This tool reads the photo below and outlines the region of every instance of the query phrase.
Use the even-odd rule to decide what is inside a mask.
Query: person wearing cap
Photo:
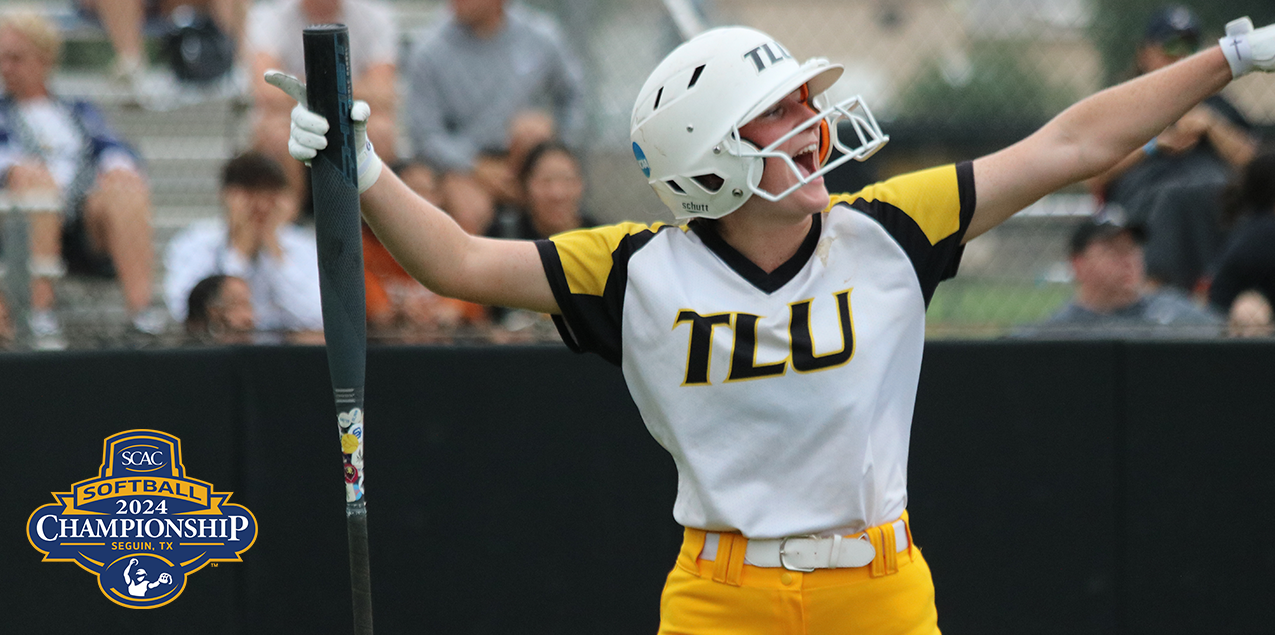
[[[1197,288],[1219,252],[1225,236],[1220,221],[1221,191],[1234,174],[1252,159],[1258,146],[1251,125],[1239,111],[1221,95],[1212,95],[1139,150],[1089,183],[1091,190],[1105,204],[1123,209],[1127,220],[1146,225],[1150,231],[1145,249],[1147,276],[1153,285],[1170,285],[1191,293]],[[1195,13],[1185,6],[1167,6],[1152,14],[1134,58],[1136,75],[1150,74],[1196,52],[1201,44],[1203,27]]]
[[[1146,230],[1139,226],[1129,226],[1106,220],[1087,220],[1076,229],[1069,241],[1070,261],[1076,284],[1075,296],[1064,307],[1041,323],[1020,329],[1013,334],[1018,337],[1077,338],[1215,337],[1221,333],[1223,319],[1210,311],[1195,305],[1186,295],[1174,289],[1164,288],[1148,291],[1143,262],[1143,245],[1148,238]]]

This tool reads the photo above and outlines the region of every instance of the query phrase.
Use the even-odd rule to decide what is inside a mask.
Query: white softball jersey
[[[752,539],[808,534],[850,534],[897,519],[906,508],[909,437],[922,358],[926,306],[939,281],[954,275],[962,250],[961,241],[975,207],[972,165],[966,162],[900,176],[849,195],[835,195],[828,210],[814,216],[810,232],[793,258],[767,274],[718,237],[711,222],[696,220],[686,226],[623,224],[565,233],[537,245],[562,315],[554,316],[564,340],[573,350],[593,352],[620,366],[630,392],[650,433],[674,457],[679,481],[673,517],[682,525],[713,531],[738,531]]]

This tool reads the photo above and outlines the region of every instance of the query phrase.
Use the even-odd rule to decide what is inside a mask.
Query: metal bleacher
[[[219,216],[218,180],[221,164],[250,145],[250,108],[246,71],[237,68],[239,91],[222,90],[210,98],[186,98],[187,106],[144,109],[129,88],[108,75],[112,54],[106,36],[99,26],[77,14],[70,0],[55,0],[43,2],[0,0],[0,11],[31,8],[48,16],[58,24],[65,38],[63,64],[50,80],[53,88],[61,96],[88,99],[101,108],[113,129],[142,155],[151,188],[153,243],[155,256],[154,303],[162,306],[163,257],[165,246],[174,235],[192,221]],[[125,338],[127,323],[122,295],[114,280],[70,276],[57,283],[58,313],[72,347],[114,346]],[[404,51],[413,33],[433,20],[442,1],[392,0],[398,14]],[[145,80],[153,85],[168,71],[154,58]],[[145,31],[149,48],[154,53],[163,30],[152,23]],[[170,326],[172,333],[180,330],[178,325]]]
[[[137,150],[143,159],[151,189],[153,244],[155,256],[154,303],[162,304],[163,252],[168,241],[183,227],[194,220],[219,216],[217,173],[223,162],[248,145],[247,116],[249,103],[241,96],[216,99],[160,112],[139,107],[127,88],[111,80],[104,71],[60,71],[51,82],[60,95],[89,98],[100,107],[116,132]],[[109,345],[121,337],[126,323],[122,295],[114,280],[69,276],[57,285],[59,315],[73,347]]]

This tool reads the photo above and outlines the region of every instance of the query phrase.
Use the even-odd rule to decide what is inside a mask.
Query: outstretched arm
[[[364,217],[377,236],[404,269],[428,288],[442,295],[483,304],[527,309],[548,313],[559,312],[534,243],[527,241],[499,240],[469,235],[449,216],[414,193],[394,175],[387,171],[361,196]]]
[[[497,240],[469,235],[447,214],[413,192],[388,170],[383,170],[382,163],[367,140],[366,129],[369,110],[365,102],[355,102],[351,112],[356,137],[359,186],[363,215],[379,239],[405,270],[431,290],[442,295],[478,303],[553,313],[560,312],[533,242]],[[301,105],[293,109],[289,151],[295,159],[307,161],[326,145],[327,121]],[[265,79],[288,94],[299,103],[305,103],[305,87],[297,78],[275,71],[268,71]]]
[[[1028,138],[1000,151],[974,161],[977,206],[965,238],[966,242],[998,225],[1013,214],[1055,189],[1099,174],[1111,168],[1230,81],[1253,70],[1275,71],[1275,24],[1255,30],[1247,16],[1226,25],[1227,35],[1216,46],[1165,68],[1095,94],[1070,107]]]
[[[1026,139],[974,162],[977,205],[970,227],[965,236],[966,241],[984,233],[1050,192],[1106,171],[1180,118],[1198,103],[1223,88],[1232,78],[1232,71],[1219,47],[1213,47],[1175,64],[1092,95],[1067,109]]]

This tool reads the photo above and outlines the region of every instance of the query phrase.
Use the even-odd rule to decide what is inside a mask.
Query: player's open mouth
[[[800,171],[803,178],[808,177],[818,169],[816,154],[818,147],[818,143],[813,143],[808,146],[801,149],[793,155],[793,161]]]

